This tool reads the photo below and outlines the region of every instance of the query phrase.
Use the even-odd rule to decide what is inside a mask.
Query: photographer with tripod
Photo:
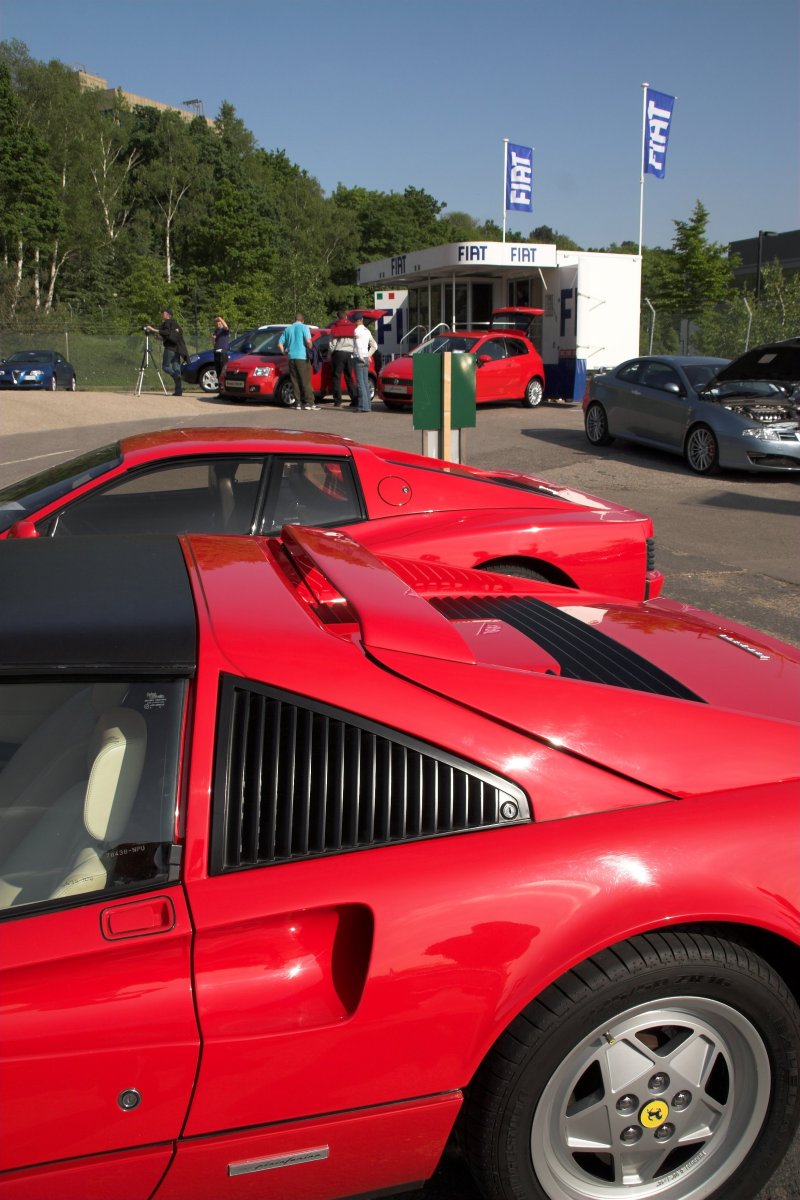
[[[174,396],[182,396],[182,390],[181,363],[189,357],[182,330],[174,316],[171,309],[165,308],[162,312],[162,324],[157,328],[151,325],[144,326],[144,332],[158,334],[163,344],[163,350],[162,369],[174,379]]]

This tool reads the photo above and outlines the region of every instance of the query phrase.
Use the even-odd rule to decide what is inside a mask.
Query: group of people
[[[378,347],[360,311],[349,316],[341,309],[330,329],[331,389],[335,408],[342,407],[342,378],[345,384],[353,412],[371,412],[369,381],[369,362]],[[314,350],[310,327],[305,324],[302,313],[297,313],[294,323],[287,326],[277,348],[287,355],[295,408],[306,410],[318,410],[311,380],[312,359]],[[188,356],[182,329],[170,309],[164,308],[160,327],[144,326],[147,331],[159,335],[163,345],[162,369],[174,379],[174,396],[182,395],[181,365]],[[217,316],[214,322],[213,345],[218,379],[227,360],[230,343],[230,329],[223,317]]]
[[[370,412],[372,407],[369,386],[369,363],[378,346],[366,325],[362,312],[355,312],[349,317],[342,309],[330,329],[330,342],[331,388],[335,407],[342,407],[342,381],[343,377],[353,412]],[[302,313],[297,313],[294,323],[286,327],[277,348],[287,355],[295,407],[311,411],[318,409],[311,382],[313,343],[309,326],[305,324]]]

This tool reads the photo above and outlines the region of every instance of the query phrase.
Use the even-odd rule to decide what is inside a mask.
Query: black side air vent
[[[531,820],[528,802],[523,790],[479,767],[391,730],[272,689],[227,678],[223,686],[219,742],[216,756],[211,872],[218,873],[503,826]]]
[[[575,617],[533,597],[488,597],[435,599],[430,603],[449,619],[490,619],[507,622],[557,659],[564,677],[683,699],[702,702],[702,698],[646,659]]]

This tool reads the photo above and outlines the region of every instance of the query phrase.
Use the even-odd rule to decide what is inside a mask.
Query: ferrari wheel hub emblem
[[[644,1105],[641,1110],[639,1115],[639,1119],[642,1126],[648,1129],[656,1129],[663,1125],[666,1121],[669,1115],[669,1105],[664,1101],[660,1100],[656,1100]]]

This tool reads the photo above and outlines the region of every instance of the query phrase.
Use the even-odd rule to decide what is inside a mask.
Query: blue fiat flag
[[[648,86],[646,93],[645,114],[644,158],[644,173],[652,173],[658,178],[665,178],[666,157],[670,128],[676,97],[656,91]]]
[[[508,142],[506,157],[506,210],[532,213],[532,148],[520,146]]]

